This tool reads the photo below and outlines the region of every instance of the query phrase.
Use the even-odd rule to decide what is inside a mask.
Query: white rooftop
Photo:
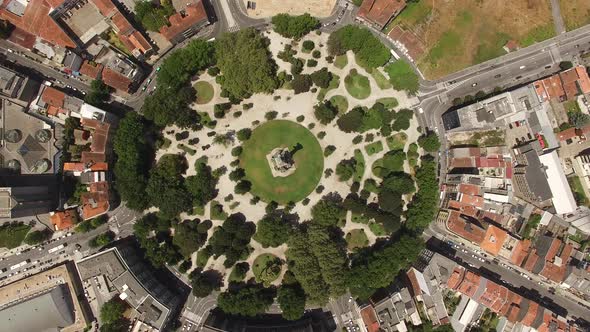
[[[548,182],[553,198],[553,204],[558,215],[559,214],[565,214],[570,213],[576,210],[577,205],[566,177],[559,158],[556,151],[552,151],[551,153],[547,153],[539,157],[540,161],[545,168]]]

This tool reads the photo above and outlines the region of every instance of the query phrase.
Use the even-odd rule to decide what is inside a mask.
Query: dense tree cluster
[[[414,114],[412,110],[407,109],[403,109],[393,114],[393,117],[394,121],[392,125],[392,130],[396,131],[407,130],[410,126],[410,122],[412,119]]]
[[[402,210],[402,203],[400,194],[391,195],[390,201],[387,202],[389,212],[379,208],[377,204],[367,204],[366,198],[362,198],[355,194],[349,194],[343,202],[343,207],[347,210],[351,211],[353,214],[361,216],[369,220],[373,220],[384,227],[385,231],[391,234],[395,233],[401,228],[400,217]]]
[[[302,317],[304,313],[305,307],[305,294],[301,288],[297,283],[296,285],[283,285],[278,289],[277,294],[277,301],[279,304],[282,311],[282,315],[285,319],[290,320],[296,320]]]
[[[438,182],[436,178],[436,161],[429,157],[424,157],[421,162],[421,166],[416,173],[416,183],[419,189],[411,203],[409,205],[406,214],[406,227],[417,232],[421,232],[421,230],[427,227],[436,215],[438,194]]]
[[[290,82],[295,94],[297,94],[304,93],[309,91],[313,83],[312,79],[310,75],[295,74],[292,81]]]
[[[164,264],[175,265],[183,258],[179,248],[173,244],[173,239],[170,231],[172,224],[169,220],[158,217],[156,214],[151,213],[144,216],[134,224],[134,233],[140,245],[145,251],[145,257],[151,262],[154,267],[158,268],[164,266]]]
[[[203,245],[204,245],[207,239],[207,231],[212,225],[210,220],[201,221],[198,219],[193,220],[186,220],[176,225],[172,243],[178,247],[180,253],[187,259]]]
[[[239,214],[233,214],[228,217],[221,226],[216,229],[209,241],[211,252],[216,258],[224,254],[225,256],[224,266],[229,268],[235,264],[237,260],[245,259],[250,251],[248,246],[251,238],[257,229],[254,224],[246,221],[244,216]]]
[[[219,281],[197,269],[190,272],[189,278],[191,282],[192,292],[194,296],[201,298],[206,297],[211,294],[214,290],[218,290],[220,288]]]
[[[381,183],[378,196],[379,206],[385,211],[400,216],[402,209],[402,201],[401,197],[402,195],[411,193],[415,191],[414,182],[412,178],[408,174],[401,172],[395,172],[387,175]]]
[[[321,124],[326,125],[335,119],[338,113],[338,109],[329,101],[327,100],[314,106],[314,114],[315,116]]]
[[[353,258],[352,266],[348,278],[348,285],[352,295],[362,299],[366,299],[372,295],[377,289],[388,286],[400,271],[407,268],[411,263],[417,259],[419,254],[424,246],[421,239],[404,235],[394,242],[386,244],[385,246],[372,248],[369,252],[364,252]]]
[[[342,208],[342,199],[335,195],[330,194],[330,195],[325,196],[312,207],[311,211],[313,222],[319,225],[326,226],[337,226],[345,217],[345,212]]]
[[[203,163],[197,163],[196,168],[196,175],[187,177],[185,181],[187,189],[192,195],[194,204],[199,206],[203,206],[217,196],[217,190],[216,188],[218,180],[213,175],[210,166]]]
[[[191,196],[184,184],[185,179],[182,175],[186,169],[186,161],[182,156],[169,154],[161,157],[156,166],[151,169],[146,191],[152,205],[158,207],[161,213],[164,218],[174,218],[182,212],[188,211],[192,209],[192,201]]]
[[[357,168],[357,161],[353,156],[353,158],[341,160],[337,165],[336,168],[336,174],[337,174],[340,181],[347,181],[352,178],[352,177],[355,173]]]
[[[296,16],[292,16],[284,13],[273,16],[271,21],[274,26],[274,30],[278,33],[284,37],[289,38],[299,39],[314,29],[319,26],[319,20],[306,13],[302,15]]]
[[[369,109],[364,108],[359,106],[354,108],[341,116],[337,121],[339,128],[346,133],[355,132],[363,132],[374,129],[379,129],[390,124],[394,117],[394,112],[385,109],[384,105],[380,103],[377,103]]]
[[[331,80],[332,80],[333,76],[331,72],[325,67],[311,74],[311,78],[314,84],[319,87],[322,88],[328,88]]]
[[[254,239],[264,247],[277,247],[288,241],[292,228],[292,226],[288,216],[279,211],[276,211],[264,216],[257,224],[257,230]]]
[[[250,28],[241,30],[235,33],[229,33],[224,35],[216,41],[215,47],[217,59],[217,65],[220,70],[222,75],[217,78],[222,88],[228,92],[230,96],[240,99],[244,99],[255,93],[271,93],[277,87],[276,70],[276,65],[268,49],[269,41],[261,35],[255,30]]]
[[[147,175],[149,167],[149,163],[148,158],[150,150],[149,146],[144,136],[147,130],[142,118],[137,112],[128,112],[120,122],[114,138],[114,151],[117,156],[117,161],[115,165],[114,172],[116,179],[115,186],[122,200],[127,202],[127,207],[137,210],[142,210],[148,207],[148,200],[145,194],[145,189],[147,185]]]
[[[390,173],[399,172],[403,171],[403,165],[406,158],[406,155],[404,151],[400,149],[388,151],[380,160],[379,158],[379,163],[375,163],[373,167],[374,174],[382,178],[387,177]]]
[[[100,312],[101,325],[100,330],[101,332],[122,331],[126,331],[128,322],[123,315],[128,306],[124,302],[119,300],[118,297],[115,297],[110,300],[102,305]]]
[[[176,51],[166,58],[162,65],[157,78],[157,89],[155,93],[147,97],[143,106],[142,111],[146,118],[152,121],[157,125],[162,127],[171,124],[175,124],[182,128],[193,128],[198,129],[200,118],[189,106],[195,99],[196,95],[194,89],[188,85],[191,77],[200,70],[207,68],[215,62],[215,50],[212,43],[199,39],[192,41],[185,47]]]
[[[419,137],[418,142],[419,146],[423,148],[426,152],[437,152],[441,145],[437,135],[434,132],[430,132],[425,135]]]
[[[153,2],[147,1],[138,1],[135,5],[135,16],[145,29],[148,30],[158,32],[160,28],[168,24],[168,17],[174,14],[175,10],[171,3],[162,1],[162,5],[157,5]]]
[[[93,80],[90,85],[90,90],[84,99],[85,102],[94,106],[99,107],[104,107],[104,105],[110,98],[111,88],[105,84],[102,80]]]
[[[258,285],[246,285],[238,289],[230,289],[220,294],[217,300],[217,306],[225,312],[233,315],[250,316],[252,317],[265,312],[273,302],[274,296],[274,291],[271,289],[263,288]]]
[[[37,230],[29,232],[24,239],[24,243],[28,244],[29,245],[36,245],[45,241],[51,238],[52,233],[49,229],[46,229],[42,230]]]
[[[229,282],[240,282],[244,280],[248,271],[249,271],[250,267],[248,263],[246,262],[240,262],[235,265],[229,277]]]
[[[102,233],[91,239],[88,243],[90,247],[95,248],[102,247],[108,244],[114,240],[115,239],[115,235],[112,231],[108,231],[104,233]]]
[[[348,25],[343,27],[331,34],[328,40],[328,50],[331,55],[341,55],[350,49],[356,54],[361,65],[375,68],[384,65],[390,59],[391,55],[389,49],[382,44],[380,40],[371,33],[368,29],[352,25]]]
[[[399,90],[404,90],[411,94],[415,94],[419,88],[419,78],[415,71],[409,63],[403,60],[398,60],[386,66],[385,69],[389,77],[389,79],[394,89]]]

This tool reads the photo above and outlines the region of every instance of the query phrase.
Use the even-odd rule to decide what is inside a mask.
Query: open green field
[[[365,99],[370,96],[371,90],[370,83],[368,77],[361,75],[357,71],[353,69],[345,78],[345,87],[348,93],[353,97],[357,99]]]
[[[255,259],[253,263],[252,270],[254,274],[257,281],[263,283],[267,285],[278,278],[280,274],[282,264],[279,258],[271,254],[261,254]]]
[[[365,150],[369,156],[371,156],[380,152],[384,150],[383,145],[381,141],[378,141],[374,142],[365,146]]]
[[[378,86],[381,90],[385,90],[393,88],[387,77],[380,72],[379,69],[375,68],[371,68],[370,71],[371,76],[374,78]]]
[[[383,104],[385,108],[390,109],[397,107],[399,104],[396,98],[394,97],[385,97],[377,100],[377,102]]]
[[[404,147],[407,140],[407,134],[401,132],[386,138],[387,145],[389,150],[402,150]]]
[[[360,182],[362,180],[366,166],[364,157],[360,149],[355,149],[354,153],[354,157],[356,161],[356,166],[354,176],[354,181]]]
[[[408,3],[407,7],[385,29],[389,31],[396,25],[415,34],[417,42],[423,47],[424,53],[416,59],[419,67],[427,79],[439,78],[462,69],[505,54],[503,47],[509,40],[514,40],[524,47],[551,37],[555,35],[551,12],[550,2],[542,0],[459,0],[450,1],[434,0]],[[583,23],[589,14],[583,9],[589,6],[582,3],[587,0],[572,0],[579,3],[578,10],[572,10],[571,21],[576,23],[568,24],[568,15],[564,16],[567,26]],[[562,0],[562,3],[571,1]]]
[[[0,248],[6,248],[11,249],[19,246],[20,245],[31,228],[29,225],[12,223],[13,224],[5,224],[0,227]]]
[[[266,201],[275,201],[281,204],[285,204],[291,201],[296,202],[303,199],[315,189],[322,176],[324,165],[322,148],[313,134],[304,127],[294,122],[283,120],[273,120],[261,125],[254,130],[250,139],[243,144],[243,151],[240,157],[240,165],[245,170],[247,179],[252,182],[251,193]],[[303,147],[293,154],[296,169],[291,175],[284,177],[273,177],[270,166],[267,160],[267,156],[274,148],[285,147],[291,149],[299,144]]]
[[[209,83],[204,81],[199,81],[194,84],[194,88],[197,92],[197,98],[196,103],[199,104],[206,104],[210,102],[213,98],[214,94],[214,90],[213,86]]]

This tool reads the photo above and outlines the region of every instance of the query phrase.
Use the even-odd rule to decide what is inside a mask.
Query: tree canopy
[[[224,266],[229,267],[233,266],[236,262],[249,254],[250,250],[248,245],[252,236],[255,232],[256,228],[254,224],[250,222],[246,222],[242,214],[233,214],[228,217],[220,227],[217,227],[209,241],[209,245],[212,253],[216,258],[224,254],[225,256]]]
[[[274,30],[278,33],[284,37],[289,38],[299,39],[314,29],[319,26],[320,22],[317,18],[313,17],[307,13],[297,16],[292,16],[288,14],[283,13],[273,16],[271,21],[274,26]]]
[[[152,2],[148,1],[138,1],[135,5],[135,16],[139,22],[141,22],[142,26],[147,30],[158,32],[160,28],[168,24],[168,17],[175,13],[174,8],[170,2],[163,3],[163,5],[159,6]]]
[[[203,206],[217,196],[217,179],[213,176],[211,168],[204,163],[197,163],[196,168],[196,175],[187,177],[185,182],[187,189],[192,195],[194,203],[200,206]]]
[[[270,289],[263,288],[257,285],[247,285],[236,290],[232,289],[228,290],[220,294],[217,300],[218,307],[226,313],[234,315],[248,316],[252,317],[265,312],[273,302],[274,296],[273,291]]]
[[[145,189],[147,185],[147,176],[149,165],[148,157],[149,153],[149,146],[144,136],[147,130],[142,117],[136,112],[128,112],[120,122],[114,138],[114,151],[117,156],[117,161],[115,165],[114,172],[116,179],[115,186],[122,200],[127,202],[127,206],[132,209],[139,210],[143,210],[149,206],[148,198],[145,194]]]
[[[100,310],[101,326],[100,330],[104,332],[107,331],[122,331],[126,330],[124,325],[125,321],[123,314],[127,307],[125,303],[119,300],[118,297],[116,297],[103,304]]]
[[[404,235],[395,242],[386,244],[385,246],[378,248],[372,248],[371,252],[358,254],[357,257],[353,257],[353,263],[347,281],[352,295],[363,299],[367,299],[378,289],[388,286],[399,272],[407,268],[412,262],[416,260],[424,245],[421,239]]]
[[[441,145],[437,135],[432,132],[430,132],[420,137],[419,136],[418,143],[425,151],[430,152],[437,152]]]
[[[353,25],[347,25],[330,34],[328,41],[328,50],[331,55],[341,55],[351,49],[357,56],[362,65],[374,68],[384,65],[390,59],[391,55],[389,49],[382,44],[380,40],[371,33],[368,29]]]
[[[277,247],[287,242],[291,230],[291,226],[288,220],[285,219],[281,213],[274,212],[263,217],[257,224],[257,231],[253,238],[264,247]]]
[[[419,189],[412,201],[409,205],[406,214],[406,227],[412,230],[419,232],[430,224],[436,215],[438,195],[438,182],[436,178],[436,162],[431,158],[422,158],[421,166],[416,172],[416,182]]]
[[[24,239],[24,243],[25,243],[29,245],[36,245],[43,242],[47,240],[51,237],[52,233],[50,230],[46,229],[42,230],[37,230],[29,232]]]
[[[394,89],[399,90],[404,90],[411,94],[415,94],[419,88],[419,78],[418,76],[410,64],[403,60],[398,60],[386,66],[385,69],[389,77],[389,79]]]
[[[284,285],[279,288],[277,292],[277,301],[279,304],[282,311],[282,315],[284,319],[291,320],[296,320],[302,317],[304,313],[305,307],[305,294],[301,288],[298,284],[294,285]]]
[[[314,114],[315,116],[321,124],[326,125],[336,118],[337,113],[338,115],[338,110],[331,102],[327,100],[314,106]]]
[[[173,240],[173,244],[177,246],[181,254],[187,259],[205,243],[207,239],[207,232],[208,228],[203,229],[198,227],[200,223],[198,219],[193,220],[186,220],[176,225]]]
[[[85,102],[94,106],[99,107],[103,107],[106,102],[110,99],[111,88],[105,84],[102,80],[93,80],[90,85],[90,90],[84,99]]]
[[[147,195],[152,205],[158,207],[162,215],[166,218],[173,218],[177,216],[182,212],[192,210],[192,201],[191,196],[184,185],[184,179],[182,175],[184,172],[186,162],[182,156],[169,154],[161,157],[157,165],[150,171],[150,175],[146,190]]]
[[[331,195],[324,197],[313,206],[311,211],[313,222],[320,225],[325,226],[336,226],[345,216],[345,212],[342,208],[342,200],[339,198]]]
[[[241,30],[235,33],[228,33],[224,35],[216,41],[215,47],[217,58],[217,65],[220,70],[222,75],[218,78],[222,88],[227,91],[230,95],[238,99],[244,99],[255,93],[271,93],[277,87],[276,72],[276,65],[270,54],[268,47],[269,41],[254,29],[250,28]]]

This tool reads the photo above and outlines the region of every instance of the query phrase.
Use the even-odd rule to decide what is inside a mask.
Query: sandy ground
[[[256,6],[256,10],[248,10],[247,12],[250,17],[258,18],[271,17],[280,13],[287,13],[293,15],[300,15],[306,13],[316,17],[326,17],[331,15],[337,0],[254,0],[250,2],[255,2]],[[242,0],[245,8],[247,6],[248,0]]]
[[[337,147],[336,151],[324,160],[324,169],[335,169],[339,160],[351,158],[357,148],[362,149],[366,166],[363,180],[373,177],[370,165],[385,154],[388,149],[369,157],[364,150],[365,142],[354,145],[351,140],[358,134],[354,133],[347,134],[339,130],[335,121],[325,126],[318,123],[313,114],[313,107],[317,102],[317,92],[295,95],[292,90],[278,90],[273,94],[281,99],[274,100],[273,95],[257,94],[242,103],[254,103],[253,109],[243,111],[241,105],[234,106],[225,118],[219,119],[216,128],[212,130],[206,128],[200,131],[190,133],[189,138],[182,141],[186,146],[188,139],[198,137],[200,142],[191,148],[198,150],[194,156],[185,155],[189,166],[186,176],[195,175],[194,163],[200,157],[207,156],[209,165],[214,169],[225,166],[229,171],[219,179],[219,194],[215,200],[224,205],[224,211],[229,214],[239,212],[243,213],[249,221],[256,222],[264,216],[266,203],[260,202],[254,205],[250,204],[251,194],[239,195],[233,193],[235,183],[229,180],[228,174],[233,169],[228,165],[237,158],[231,156],[231,149],[239,145],[238,140],[226,147],[213,144],[213,137],[208,137],[207,133],[214,131],[219,134],[246,128],[254,129],[253,122],[257,121],[264,122],[264,113],[275,110],[279,113],[277,119],[286,119],[296,122],[296,118],[302,114],[306,118],[301,124],[307,127],[311,122],[316,124],[310,131],[316,135],[323,130],[328,135],[318,140],[323,149],[330,144]],[[325,43],[328,37],[325,33],[319,36],[314,33],[302,38],[313,40],[322,54],[322,58],[318,60],[318,66],[314,68],[305,67],[304,73],[310,73],[325,66],[341,77],[339,88],[330,91],[326,96],[326,100],[334,95],[348,96],[349,108],[359,105],[371,107],[377,99],[385,97],[396,97],[399,103],[398,109],[410,107],[416,103],[416,99],[408,97],[404,92],[389,90],[380,90],[373,78],[354,62],[354,53],[348,53],[348,65],[342,70],[328,64],[324,59],[327,54]],[[299,215],[301,222],[311,218],[310,209],[323,195],[334,191],[344,198],[350,191],[350,183],[339,182],[335,173],[326,179],[324,175],[319,183],[326,188],[322,194],[318,194],[314,191],[308,196],[310,203],[305,207],[301,202],[297,203],[293,211]],[[359,101],[349,96],[344,86],[344,76],[353,68],[369,78],[372,90],[371,97]],[[219,96],[220,90],[212,77],[205,73],[198,79],[211,83],[215,88],[215,93],[211,102],[204,105],[193,105],[194,109],[203,112],[208,112],[213,119],[213,104],[228,101]],[[270,253],[285,260],[286,245],[275,248],[263,248],[256,241],[251,240],[253,251],[246,262],[251,264],[257,256],[263,253]],[[164,135],[173,142],[167,150],[157,152],[156,159],[167,153],[181,153],[173,134],[182,130],[173,126],[165,128],[164,133],[174,131]],[[287,40],[272,32],[267,35],[271,41],[270,48],[274,57],[282,49]],[[352,229],[364,228],[371,244],[377,239],[366,225],[353,223],[348,215],[346,226],[342,229],[345,233]],[[217,259],[210,258],[206,268],[220,271],[227,279],[229,272],[223,266],[224,256]],[[406,133],[408,138],[405,148],[406,152],[410,143],[415,141],[419,135],[416,122],[415,117]],[[205,214],[201,216],[182,214],[180,219],[190,219],[195,218],[210,219],[210,203],[205,207]],[[215,227],[221,225],[223,221],[213,221],[213,227],[208,231],[209,238],[213,234]],[[281,60],[275,59],[281,70],[288,70],[289,66]],[[307,59],[311,58],[311,54],[300,52],[295,56]],[[377,132],[375,140],[382,140],[385,148],[387,146],[384,138]],[[224,197],[233,194],[233,201],[225,202]],[[229,205],[237,201],[239,205],[232,210]],[[233,115],[237,111],[241,111],[242,115],[236,119]],[[201,148],[209,143],[212,147],[206,151]],[[246,278],[254,277],[250,270]],[[377,196],[373,195],[369,201],[375,201]],[[300,51],[301,45],[296,45],[295,49]],[[193,256],[193,264],[196,259],[196,252]],[[280,283],[280,277],[274,284]]]

